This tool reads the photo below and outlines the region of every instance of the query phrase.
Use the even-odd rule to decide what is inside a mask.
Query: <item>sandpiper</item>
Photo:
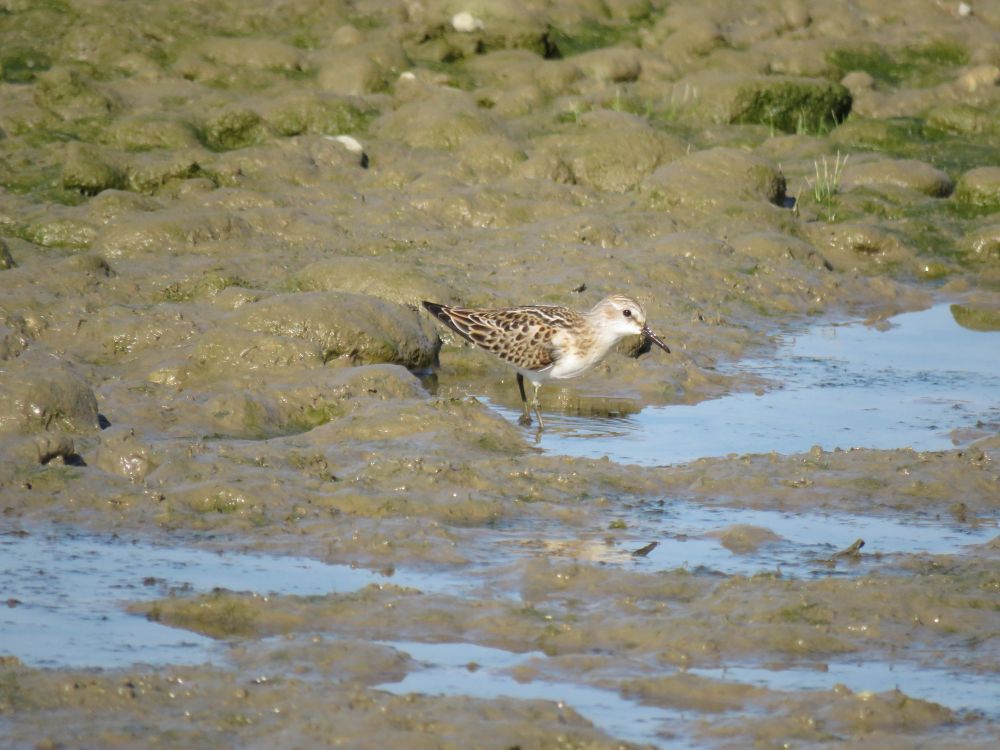
[[[468,341],[515,367],[523,410],[519,422],[524,426],[532,423],[524,387],[525,377],[534,385],[532,405],[540,428],[544,426],[538,403],[538,390],[546,380],[572,378],[581,375],[603,359],[618,341],[629,335],[642,335],[669,353],[671,349],[646,326],[645,312],[637,301],[621,295],[614,295],[601,300],[588,312],[577,312],[565,307],[534,305],[494,309],[470,309],[423,301],[423,306],[439,320]]]

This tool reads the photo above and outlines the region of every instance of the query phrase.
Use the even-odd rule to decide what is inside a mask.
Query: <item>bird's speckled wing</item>
[[[561,354],[554,340],[561,331],[582,325],[582,315],[564,307],[530,306],[505,309],[466,309],[424,302],[424,306],[441,321],[468,341],[521,369],[539,372],[551,367]]]

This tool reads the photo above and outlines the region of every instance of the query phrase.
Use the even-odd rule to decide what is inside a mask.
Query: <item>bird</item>
[[[526,427],[532,423],[524,386],[525,377],[534,386],[532,403],[539,429],[545,428],[538,402],[538,391],[545,381],[578,377],[599,363],[622,338],[631,335],[641,335],[668,353],[671,349],[648,327],[644,309],[636,300],[617,294],[602,299],[588,311],[579,312],[563,306],[529,305],[505,308],[467,308],[423,301],[422,306],[439,321],[477,347],[514,366],[523,409],[519,422]]]

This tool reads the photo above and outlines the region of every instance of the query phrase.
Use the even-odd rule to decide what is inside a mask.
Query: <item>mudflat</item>
[[[497,2],[75,2],[8,2],[0,8],[0,553],[9,582],[0,624],[0,744],[14,748],[246,747],[469,748],[767,747],[994,748],[1000,740],[1000,535],[1000,420],[996,404],[965,416],[941,451],[870,445],[863,434],[789,452],[713,449],[685,463],[571,456],[515,423],[520,400],[512,370],[437,329],[420,300],[487,308],[532,303],[587,308],[613,292],[637,298],[672,355],[629,338],[585,378],[546,385],[540,403],[553,436],[579,425],[615,425],[647,411],[782,387],[739,364],[780,354],[776,333],[856,318],[881,327],[894,315],[942,304],[984,351],[1000,352],[1000,14],[994,3],[667,2],[656,0]],[[65,663],[25,646],[24,622],[89,598],[92,584],[119,639],[130,621],[174,630],[198,644],[194,658],[151,656],[138,640],[133,659],[88,658],[87,638]],[[315,560],[262,580],[216,572],[204,553]],[[434,645],[467,644],[466,682],[434,681]],[[83,535],[96,541],[79,563],[55,560]],[[191,552],[172,574],[153,559],[161,548]],[[94,576],[59,594],[70,573],[94,563]],[[335,585],[352,567],[372,576]],[[612,711],[586,703],[604,694]]]

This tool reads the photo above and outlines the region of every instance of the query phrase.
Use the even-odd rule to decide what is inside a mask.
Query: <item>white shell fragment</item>
[[[455,14],[451,19],[451,23],[454,29],[459,32],[471,32],[483,29],[484,25],[482,21],[476,18],[470,12],[464,11]]]

